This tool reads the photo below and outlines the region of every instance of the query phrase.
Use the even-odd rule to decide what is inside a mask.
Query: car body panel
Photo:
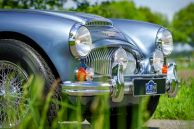
[[[156,48],[156,36],[158,32],[158,30],[162,27],[160,26],[155,24],[144,22],[137,21],[133,20],[119,19],[111,19],[115,27],[118,29],[125,35],[129,42],[131,42],[131,40],[139,47],[145,57],[149,57],[153,52]]]
[[[70,69],[74,64],[78,64],[76,59],[75,61],[69,50],[68,40],[69,38],[69,33],[71,29],[71,28],[75,23],[75,21],[67,19],[62,18],[54,15],[48,15],[46,14],[33,11],[0,11],[0,18],[1,16],[0,25],[0,32],[16,32],[24,35],[30,38],[31,39],[41,47],[51,60],[58,72],[60,76],[61,80],[65,80],[73,78],[73,74],[69,74],[74,72]]]
[[[176,65],[172,64],[168,66],[171,71],[168,72],[169,76],[165,74],[154,71],[151,60],[154,51],[157,49],[156,38],[158,32],[162,27],[159,25],[139,21],[120,19],[107,19],[100,16],[89,14],[73,12],[42,11],[40,10],[0,10],[0,37],[2,32],[12,32],[24,35],[34,41],[48,56],[56,69],[59,75],[61,82],[62,92],[70,98],[80,96],[88,98],[93,97],[96,95],[100,94],[108,93],[112,99],[110,107],[114,105],[118,106],[118,102],[122,103],[122,100],[126,100],[126,94],[134,99],[123,102],[126,105],[140,99],[138,97],[134,97],[134,79],[146,79],[147,82],[142,83],[142,87],[147,87],[150,96],[159,95],[161,94],[156,94],[152,87],[155,87],[155,81],[162,78],[164,80],[167,80],[167,86],[163,80],[164,84],[160,85],[163,90],[165,95],[166,86],[171,87],[173,80],[176,84],[176,88],[178,85],[177,75],[173,74],[176,69]],[[76,59],[71,52],[69,42],[73,34],[71,33],[76,24],[85,26],[90,31],[92,40],[93,41],[91,53],[95,51],[96,53],[90,57],[88,62],[95,62],[99,69],[111,71],[108,75],[108,79],[102,74],[95,72],[100,79],[97,81],[95,80],[86,81],[86,78],[83,82],[75,79],[76,78],[75,74],[80,67],[87,71],[87,68],[92,68],[95,66],[88,67],[84,61],[85,57]],[[127,53],[130,53],[134,58],[137,64],[135,68],[137,72],[134,71],[132,77],[131,75],[125,76],[123,73],[124,69],[123,60],[114,66],[113,67],[114,53],[119,50],[123,52],[125,56],[119,58],[128,57]],[[104,48],[108,48],[107,50],[108,55],[99,50]],[[101,63],[108,64],[106,69],[102,68]],[[106,58],[110,62],[106,63],[102,62]],[[112,49],[110,52],[108,49]],[[143,85],[146,83],[147,86]],[[75,45],[75,43],[71,46]],[[151,83],[149,83],[151,79]]]
[[[70,19],[77,22],[84,24],[88,23],[86,22],[99,21],[110,22],[112,24],[111,20],[105,18],[97,15],[91,14],[82,13],[76,12],[72,12],[68,11],[70,12],[55,11],[47,11],[45,12],[44,10],[44,13],[52,14],[53,15],[62,17],[66,19]]]
[[[119,34],[115,37],[111,35],[102,39],[93,42],[93,49],[100,47],[115,45],[118,46],[122,44],[132,46],[145,56],[146,58],[150,56],[150,52],[151,53],[155,50],[155,37],[152,35],[156,35],[160,27],[159,25],[156,25],[142,22],[126,20],[108,19],[98,16],[89,14],[72,12],[55,12],[51,11],[29,10],[1,10],[0,13],[1,20],[0,21],[0,32],[16,32],[25,35],[31,39],[41,47],[51,60],[60,76],[61,81],[72,80],[74,79],[74,71],[76,67],[79,67],[79,60],[75,60],[70,51],[69,50],[69,44],[68,44],[70,29],[77,23],[85,25],[87,22],[96,21],[100,21],[112,23],[109,27],[109,31],[114,31]],[[101,34],[108,30],[102,27],[103,28],[99,30]]]

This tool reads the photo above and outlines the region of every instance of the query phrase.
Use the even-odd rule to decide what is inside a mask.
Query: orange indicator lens
[[[168,68],[167,64],[166,66],[165,64],[162,69],[162,73],[165,74],[167,74]]]
[[[86,70],[82,67],[78,69],[77,76],[78,81],[86,81]]]

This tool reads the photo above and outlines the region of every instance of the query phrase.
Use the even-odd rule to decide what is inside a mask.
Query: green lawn
[[[178,93],[176,97],[174,98],[168,98],[168,96],[167,95],[163,96],[161,96],[156,112],[154,114],[153,118],[156,119],[175,119],[190,120],[194,120],[194,64],[193,60],[189,62],[177,60],[178,66],[178,73],[181,83],[180,81],[180,85]]]
[[[153,117],[155,119],[177,119],[190,120],[194,120],[194,78],[193,78],[186,81],[181,82],[179,91],[176,97],[174,98],[168,98],[168,96],[162,96],[160,99],[159,104],[155,113]]]
[[[153,119],[175,119],[190,120],[194,120],[194,73],[193,64],[191,64],[189,68],[180,66],[178,68],[180,80],[181,81],[179,90],[177,96],[174,98],[170,98],[166,95],[162,95],[160,99],[159,104],[153,116]],[[52,99],[52,95],[54,92],[55,84],[51,89],[51,90],[45,99],[42,99],[43,82],[38,78],[33,78],[24,86],[24,95],[30,98],[28,103],[29,105],[29,109],[28,113],[24,118],[18,128],[27,128],[32,129],[36,128],[40,129],[44,129],[48,123],[47,122],[47,112],[49,104]],[[105,129],[109,129],[109,125],[108,121],[109,121],[108,113],[104,113],[108,110],[108,96],[104,96],[96,99],[91,109],[95,109],[102,113],[96,117],[93,128],[96,129],[102,128]],[[64,117],[64,115],[68,115],[68,112],[66,110],[67,107],[75,110],[75,114],[71,114],[72,117],[76,117],[78,121],[81,121],[81,106],[78,104],[77,106],[73,106],[69,104],[65,101],[61,102],[55,101],[51,101],[58,104],[62,107],[58,112],[58,118],[53,123],[52,128],[66,128],[64,127],[60,127],[56,122]],[[143,101],[140,105],[141,108],[137,110],[134,116],[135,121],[134,123],[138,124],[138,127],[142,125],[144,120],[141,120],[142,117],[147,114],[142,109],[146,107],[146,100],[144,104]],[[31,95],[29,96],[28,92],[25,92],[30,86]],[[81,123],[79,123],[76,128],[81,129]],[[40,106],[43,112],[40,114]],[[12,112],[8,110],[8,114],[12,114]],[[21,105],[21,111],[23,108]],[[76,127],[74,125],[72,129]],[[194,63],[193,61],[189,63]],[[77,101],[79,102],[79,98]]]

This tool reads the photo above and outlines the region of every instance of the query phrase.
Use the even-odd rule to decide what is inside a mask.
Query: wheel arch
[[[24,43],[29,45],[39,53],[46,62],[51,69],[56,78],[59,78],[60,77],[59,74],[56,69],[53,63],[49,57],[46,53],[34,40],[23,34],[17,32],[7,31],[3,31],[1,32],[0,33],[0,39],[13,39],[18,40],[24,42]]]

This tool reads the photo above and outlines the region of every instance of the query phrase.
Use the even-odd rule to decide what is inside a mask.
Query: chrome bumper
[[[106,94],[111,96],[114,103],[115,102],[119,102],[124,98],[117,100],[115,100],[114,97],[115,93],[117,93],[119,89],[118,88],[114,79],[111,79],[110,82],[74,82],[68,81],[64,82],[61,84],[63,93],[64,93],[71,96],[91,96],[102,95]],[[133,90],[134,86],[133,81],[135,79],[142,79],[149,78],[147,79],[162,78],[166,78],[166,86],[165,84],[166,91],[169,95],[170,97],[173,92],[173,96],[177,91],[178,83],[178,79],[176,73],[176,65],[175,63],[171,63],[170,65],[169,63],[168,74],[166,75],[161,74],[163,75],[150,74],[140,75],[130,76],[130,81],[124,81],[124,86],[122,94],[124,95],[125,94],[133,95]],[[175,87],[172,82],[174,82],[176,83]]]
[[[114,86],[113,82],[106,83],[102,82],[72,82],[66,81],[68,82],[64,82],[61,84],[63,92],[66,94],[73,96],[92,96],[108,94],[111,95],[113,94]],[[124,93],[127,94],[133,94],[132,90],[133,86],[133,83],[131,82],[125,82],[124,85]]]

